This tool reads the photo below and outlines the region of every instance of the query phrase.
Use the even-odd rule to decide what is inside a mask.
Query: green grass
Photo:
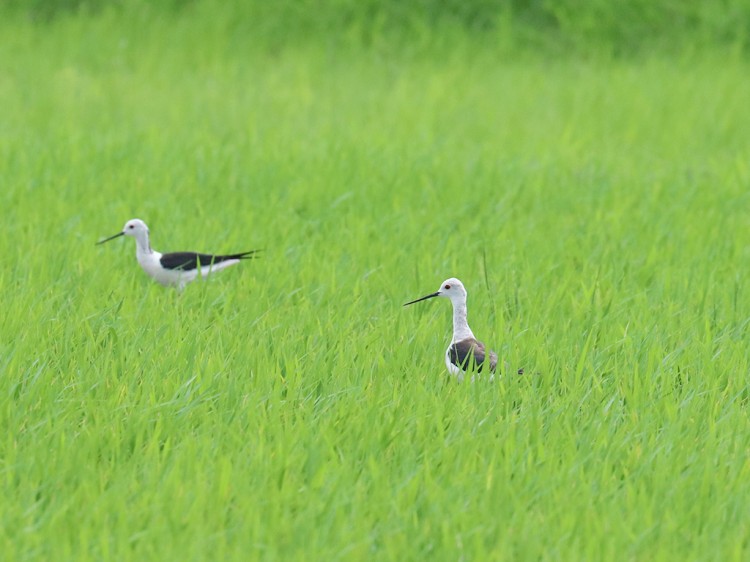
[[[0,551],[5,559],[106,560],[746,560],[750,554],[750,420],[748,414],[749,244],[750,86],[747,63],[716,51],[689,58],[659,56],[626,62],[502,55],[464,42],[445,52],[386,54],[376,48],[337,52],[318,45],[274,51],[254,49],[252,37],[228,37],[189,18],[146,22],[135,28],[104,18],[66,19],[49,26],[4,23],[0,53],[0,206],[3,210],[0,280]],[[442,356],[450,334],[450,306],[442,301],[401,308],[454,274],[467,284],[473,331],[529,375],[488,384],[455,384],[445,373]],[[148,221],[155,249],[224,251],[265,248],[264,259],[242,264],[178,294],[154,284],[137,268],[131,239],[94,247],[133,216]]]

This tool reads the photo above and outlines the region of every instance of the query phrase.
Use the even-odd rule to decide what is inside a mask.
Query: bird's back
[[[447,356],[453,366],[462,371],[472,370],[480,373],[487,363],[490,371],[494,372],[497,365],[498,357],[496,353],[492,351],[487,352],[483,343],[474,338],[468,338],[452,343],[448,349]]]

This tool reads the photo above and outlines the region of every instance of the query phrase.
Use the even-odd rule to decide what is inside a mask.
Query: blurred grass
[[[43,24],[71,17],[96,17],[107,13],[120,20],[150,20],[156,16],[176,21],[186,18],[213,28],[221,27],[225,34],[250,37],[256,48],[278,49],[289,45],[324,44],[340,48],[372,47],[389,49],[394,47],[429,51],[439,48],[447,49],[466,38],[505,52],[541,51],[556,56],[580,55],[595,56],[630,56],[653,52],[688,53],[719,47],[729,52],[747,54],[750,38],[750,4],[744,0],[629,0],[624,2],[560,0],[555,2],[532,0],[353,0],[320,0],[315,2],[292,0],[268,2],[261,0],[6,0],[0,8],[0,14]]]
[[[5,303],[0,323],[0,551],[11,560],[204,559],[554,559],[745,560],[748,553],[748,296],[744,273],[750,154],[747,63],[721,46],[673,57],[662,53],[629,60],[505,53],[457,32],[440,36],[450,48],[406,50],[386,42],[349,49],[303,37],[275,48],[208,4],[194,4],[175,15],[155,9],[58,16],[48,23],[2,21],[0,159],[2,221],[0,287]],[[451,324],[447,302],[402,310],[401,303],[430,291],[452,274],[469,287],[470,322],[479,337],[534,375],[489,386],[451,384],[441,363]],[[154,284],[137,268],[131,240],[93,246],[135,215],[148,221],[156,249],[229,250],[263,246],[266,256],[176,294]]]

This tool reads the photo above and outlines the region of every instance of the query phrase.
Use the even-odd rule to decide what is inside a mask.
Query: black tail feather
[[[160,259],[161,266],[166,269],[186,271],[235,259],[239,260],[248,259],[253,259],[260,250],[253,250],[234,254],[222,255],[204,254],[192,252],[179,252],[163,254]]]
[[[241,259],[239,260],[248,259],[254,259],[260,257],[259,253],[262,252],[262,249],[255,249],[257,250],[252,250],[224,256],[220,256],[224,259]]]

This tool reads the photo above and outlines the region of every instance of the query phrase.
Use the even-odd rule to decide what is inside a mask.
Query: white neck
[[[453,334],[452,343],[463,340],[467,338],[474,338],[474,335],[469,326],[467,320],[467,313],[466,298],[460,299],[452,299],[453,309]]]
[[[150,246],[149,237],[149,232],[138,232],[135,237],[137,249],[137,255],[147,255],[153,253],[153,251]]]

